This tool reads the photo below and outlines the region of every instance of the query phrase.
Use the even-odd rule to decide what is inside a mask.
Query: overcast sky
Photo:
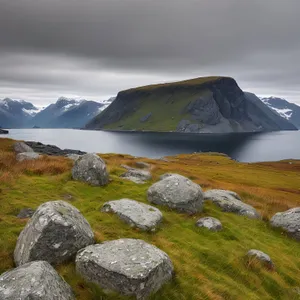
[[[300,17],[300,0],[295,0],[0,0],[0,99],[6,97],[29,100],[38,106],[42,106],[54,101],[60,96],[71,96],[97,100],[103,100],[117,94],[120,90],[140,85],[177,80],[209,75],[224,75],[234,77],[242,89],[253,92],[260,96],[281,96],[290,101],[300,104]]]

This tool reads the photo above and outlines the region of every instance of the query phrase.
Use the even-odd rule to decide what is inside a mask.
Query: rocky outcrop
[[[0,299],[3,300],[45,300],[75,300],[75,297],[70,286],[64,281],[50,264],[44,261],[34,261],[21,266],[5,273],[0,276]]]
[[[52,145],[46,145],[42,143],[38,142],[34,142],[26,141],[26,145],[27,145],[33,149],[33,151],[38,153],[53,156],[64,156],[72,154],[83,155],[87,153],[82,151],[77,150],[67,149],[63,149],[63,150],[56,146]]]
[[[222,230],[222,226],[221,222],[217,219],[212,217],[205,217],[200,219],[199,219],[196,224],[197,227],[202,227],[206,228],[211,231],[218,231]]]
[[[138,184],[144,184],[146,180],[147,181],[152,179],[152,175],[151,175],[150,171],[146,170],[137,169],[124,165],[121,166],[127,169],[127,172],[123,173],[120,177],[134,182]]]
[[[79,211],[79,210],[64,201],[59,200],[44,203],[38,208],[21,233],[18,239],[14,253],[14,259],[17,266],[24,264],[30,261],[39,260],[44,260],[52,264],[57,264],[67,261],[75,255],[77,251],[89,245],[94,243],[94,235],[89,224]]]
[[[120,92],[114,102],[104,111],[87,124],[85,128],[92,129],[100,129],[127,130],[142,131],[146,130],[155,131],[175,131],[189,133],[219,133],[242,132],[264,131],[277,130],[296,130],[295,126],[273,112],[257,98],[255,99],[242,91],[233,78],[223,77],[204,77],[185,81],[140,87]]]
[[[227,212],[231,212],[240,215],[246,216],[250,218],[260,218],[260,216],[256,209],[249,205],[242,202],[241,199],[235,192],[223,190],[210,190],[204,193],[204,197],[205,201],[211,201],[222,209],[222,211]]]
[[[257,260],[262,263],[268,268],[270,269],[274,269],[274,265],[270,257],[265,253],[259,250],[253,249],[252,249],[248,251],[247,255],[248,259],[248,263],[250,263],[251,264],[253,260]]]
[[[166,177],[160,181],[154,184],[149,188],[147,193],[148,201],[155,204],[167,206],[178,211],[193,214],[202,211],[203,201],[203,194],[202,190],[199,185],[196,184],[187,178],[183,176],[177,174],[173,174],[173,175]]]
[[[156,247],[141,240],[129,239],[120,239],[87,247],[78,253],[76,259],[76,266],[77,272],[81,274],[85,280],[98,284],[101,288],[118,292],[123,295],[130,296],[134,296],[138,299],[145,299],[151,294],[159,290],[161,286],[172,278],[173,272],[173,266],[171,261],[167,254]]]
[[[21,153],[17,154],[16,159],[19,162],[30,160],[35,160],[39,158],[41,156],[37,153],[33,152],[23,152],[25,153]]]
[[[75,161],[75,163],[72,169],[72,176],[74,180],[82,181],[94,186],[103,186],[109,183],[109,176],[107,171],[105,162],[96,154],[85,154]]]
[[[34,152],[34,150],[29,146],[25,143],[23,142],[18,142],[14,143],[13,147],[15,152],[18,153]]]
[[[7,130],[1,129],[0,127],[0,134],[9,134],[9,131]]]
[[[148,205],[129,199],[120,199],[122,200],[110,201],[103,205],[102,210],[104,212],[111,212],[116,214],[124,221],[133,227],[136,227],[142,230],[147,231],[155,231],[161,222],[162,220],[162,213],[156,208],[152,206]]]
[[[297,240],[300,241],[300,207],[298,207],[286,211],[277,213],[271,218],[270,222],[271,226],[283,229],[288,235]]]

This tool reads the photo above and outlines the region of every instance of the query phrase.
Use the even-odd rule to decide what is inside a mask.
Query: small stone
[[[76,259],[76,270],[86,280],[98,284],[101,288],[118,292],[123,295],[128,296],[134,296],[138,299],[146,299],[149,295],[154,293],[159,290],[161,286],[172,278],[173,272],[173,266],[171,261],[167,254],[156,247],[141,240],[129,239],[120,239],[86,247],[86,248],[78,252]]]
[[[64,281],[50,264],[44,261],[34,261],[21,266],[4,273],[0,277],[0,300],[25,300],[29,299],[40,300],[75,300],[75,297],[70,286]]]
[[[34,152],[34,150],[29,146],[23,142],[16,142],[13,146],[15,152],[18,153],[27,153]]]
[[[261,217],[255,208],[241,201],[241,199],[237,193],[230,191],[224,190],[215,189],[207,191],[204,194],[204,200],[207,201],[211,201],[222,209],[222,211],[227,212],[231,212],[240,215],[246,216],[250,218],[256,219],[261,218]]]
[[[17,218],[22,219],[31,218],[35,211],[33,209],[29,208],[25,208],[21,210],[17,216]]]
[[[162,213],[156,208],[152,206],[129,199],[120,199],[122,200],[110,201],[103,205],[102,210],[104,212],[111,212],[116,214],[124,221],[130,225],[138,228],[145,231],[155,231],[161,222],[162,218]]]
[[[222,230],[222,226],[221,222],[217,219],[212,217],[205,217],[200,219],[196,222],[196,226],[199,227],[204,227],[211,231],[218,231]]]
[[[34,152],[23,152],[25,153],[21,153],[17,154],[16,158],[18,162],[20,162],[28,160],[35,160],[39,158],[40,156],[40,155]]]
[[[253,249],[252,249],[248,251],[247,256],[249,260],[253,259],[257,259],[258,260],[264,264],[270,269],[274,269],[274,265],[270,257],[265,253],[259,250]]]
[[[146,170],[142,170],[133,168],[127,166],[123,166],[124,168],[126,167],[127,171],[119,177],[132,181],[138,184],[144,184],[146,180],[147,181],[152,179],[152,176],[150,172]]]

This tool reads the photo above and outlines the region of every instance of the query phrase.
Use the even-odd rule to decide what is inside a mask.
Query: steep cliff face
[[[275,130],[292,130],[296,128],[286,120],[282,121],[282,117],[275,115],[260,101],[258,102],[264,106],[263,108],[255,101],[250,99],[238,86],[234,79],[225,77],[204,77],[180,82],[142,87],[128,90],[120,92],[114,102],[105,110],[91,121],[86,127],[90,129],[138,130],[169,131],[203,133],[247,132],[252,131]]]

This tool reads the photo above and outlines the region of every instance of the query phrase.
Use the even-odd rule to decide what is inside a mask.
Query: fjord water
[[[203,135],[172,133],[111,132],[65,129],[11,129],[9,134],[0,136],[17,140],[34,141],[55,145],[64,149],[66,148],[80,150],[88,152],[129,154],[135,156],[154,158],[184,153],[203,152],[217,152],[224,153],[237,160],[245,162],[274,161],[285,159],[300,159],[300,131],[286,131],[259,133],[208,134]]]

